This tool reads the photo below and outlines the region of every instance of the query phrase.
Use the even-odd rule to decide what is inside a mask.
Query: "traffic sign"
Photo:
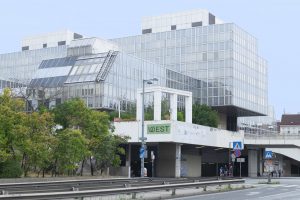
[[[241,150],[238,149],[234,151],[234,153],[236,157],[240,157],[241,155]]]
[[[245,158],[237,158],[237,162],[242,162],[240,163],[245,162]]]
[[[144,158],[145,150],[145,149],[141,147],[139,153],[141,159]]]
[[[233,159],[237,158],[236,157],[236,156],[233,152],[231,155],[232,160]]]
[[[233,144],[233,150],[242,150],[243,149],[242,142],[240,141],[234,141]]]
[[[272,153],[273,155],[272,151],[265,151],[265,159],[272,159]]]

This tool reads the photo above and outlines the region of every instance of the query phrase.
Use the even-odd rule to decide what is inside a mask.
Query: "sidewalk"
[[[244,184],[232,184],[230,189],[229,190],[228,185],[216,186],[208,186],[205,191],[201,188],[193,188],[177,189],[175,193],[176,193],[176,195],[172,195],[172,190],[166,191],[160,191],[145,193],[137,193],[136,195],[136,199],[152,200],[163,199],[168,199],[184,197],[189,196],[219,192],[224,192],[232,190],[245,189],[253,188],[253,186],[252,185]],[[132,199],[132,194],[123,194],[121,195],[108,196],[96,197],[87,197],[83,199],[85,200],[127,200]]]

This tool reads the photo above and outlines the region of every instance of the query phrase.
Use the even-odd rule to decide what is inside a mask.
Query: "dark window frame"
[[[22,51],[24,51],[29,50],[29,46],[22,46]]]
[[[150,29],[144,29],[142,30],[142,34],[145,34],[152,33],[152,28],[148,28]]]
[[[202,21],[197,21],[199,22],[192,22],[191,25],[193,27],[197,27],[202,26]]]
[[[61,46],[66,45],[66,41],[59,41],[58,44],[58,46]]]

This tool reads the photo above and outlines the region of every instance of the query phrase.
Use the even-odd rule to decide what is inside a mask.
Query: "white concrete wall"
[[[300,135],[300,126],[298,125],[280,125],[280,134],[285,134],[296,135]]]
[[[40,49],[44,48],[43,47],[43,44],[46,43],[47,45],[47,47],[57,47],[59,41],[66,41],[66,45],[68,45],[74,38],[74,32],[72,32],[68,30],[65,30],[56,32],[50,33],[48,33],[40,35],[27,37],[22,40],[21,43],[22,47],[25,46],[29,46],[29,50]]]
[[[232,141],[243,141],[244,135],[243,133],[235,132],[228,131],[215,128],[187,123],[178,121],[163,120],[161,121],[145,121],[145,137],[147,137],[147,142],[172,142],[186,144],[202,145],[207,146],[221,147],[228,148]],[[131,122],[114,122],[115,130],[115,134],[121,135],[125,135],[130,137],[129,142],[140,142],[139,137],[141,137],[141,127],[138,121]],[[171,124],[171,134],[147,134],[147,124]]]
[[[157,16],[143,17],[142,20],[142,29],[147,29],[152,28],[152,33],[159,32],[170,31],[171,29],[171,25],[176,25],[176,30],[183,29],[191,28],[191,23],[194,22],[202,22],[202,26],[206,26],[209,25],[209,11],[202,9],[196,9],[194,10],[174,13]],[[224,22],[216,17],[215,20],[215,24],[220,24]]]

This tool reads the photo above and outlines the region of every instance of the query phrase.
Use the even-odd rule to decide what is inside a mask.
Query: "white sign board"
[[[245,162],[245,158],[237,158],[237,162],[243,162],[241,163]]]

